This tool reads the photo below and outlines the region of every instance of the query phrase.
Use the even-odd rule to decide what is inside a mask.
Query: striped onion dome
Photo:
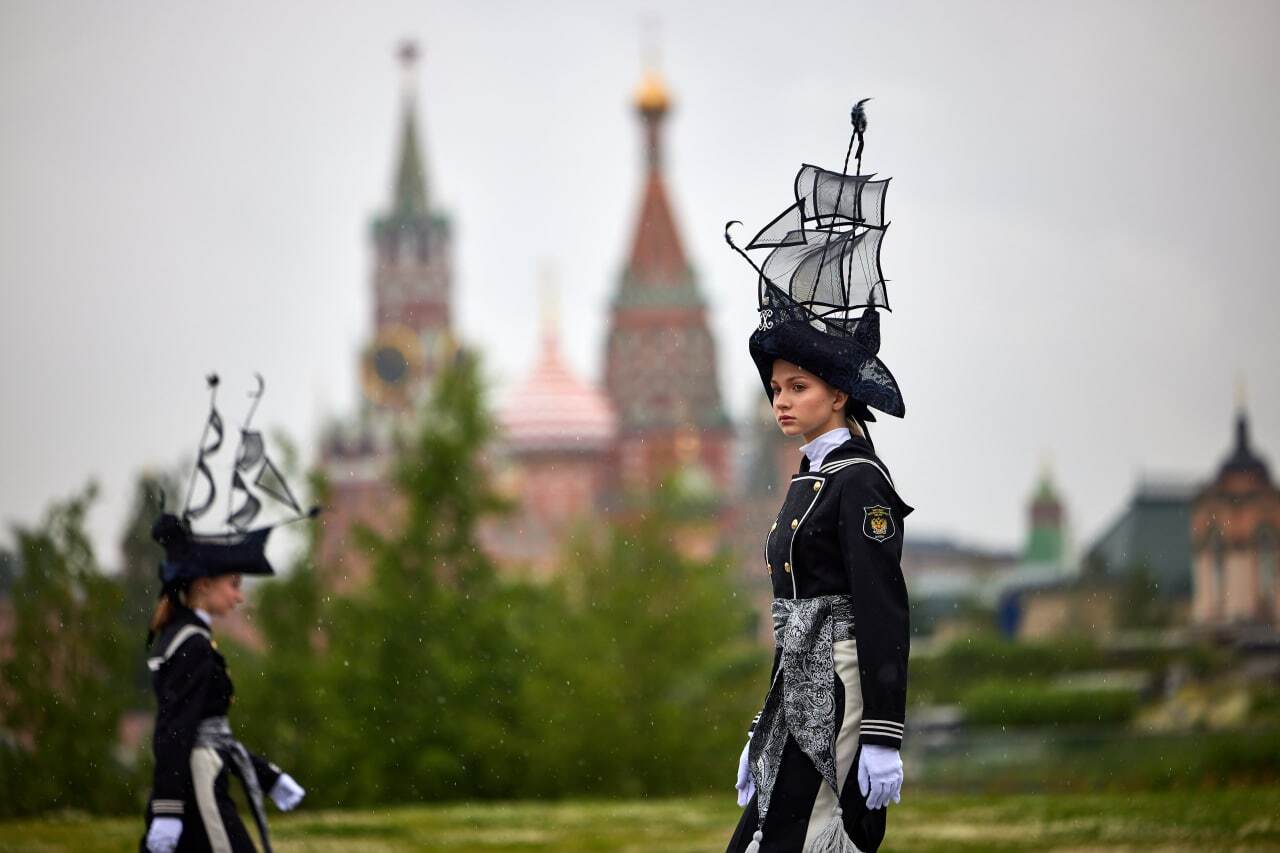
[[[604,449],[614,440],[617,430],[617,416],[609,399],[589,384],[572,374],[561,356],[558,338],[550,322],[545,322],[539,359],[529,377],[508,395],[498,413],[498,420],[510,448],[516,452],[541,451],[571,451],[594,452]]]

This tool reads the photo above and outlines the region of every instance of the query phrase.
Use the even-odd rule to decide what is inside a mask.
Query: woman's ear
[[[837,410],[843,411],[849,400],[849,395],[844,391],[837,389],[835,395],[833,408]]]

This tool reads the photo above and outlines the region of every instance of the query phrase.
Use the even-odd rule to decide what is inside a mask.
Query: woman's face
[[[223,616],[229,613],[244,600],[241,585],[242,575],[237,573],[198,579],[193,586],[193,590],[196,594],[191,606],[206,610],[211,616]]]
[[[815,375],[792,363],[779,359],[774,362],[771,380],[773,413],[782,432],[789,436],[805,436],[811,438],[828,430],[843,425],[843,407],[847,399],[847,394],[832,387]]]

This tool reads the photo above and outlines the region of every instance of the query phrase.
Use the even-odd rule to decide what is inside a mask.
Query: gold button
[[[813,491],[818,492],[821,487],[821,481],[815,481],[813,485]]]
[[[784,568],[785,572],[790,573],[792,570],[791,565],[788,561],[784,563]]]
[[[793,519],[791,523],[791,529],[794,530],[798,527],[799,523],[799,519]]]
[[[773,569],[772,565],[771,564],[767,564],[768,569],[769,573],[772,573]]]

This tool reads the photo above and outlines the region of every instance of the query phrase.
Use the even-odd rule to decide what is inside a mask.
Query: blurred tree
[[[333,787],[316,773],[330,747],[323,740],[326,724],[355,725],[345,717],[342,698],[332,693],[323,677],[325,646],[325,598],[312,563],[318,538],[317,525],[307,525],[307,549],[283,578],[265,581],[255,587],[254,622],[261,632],[267,651],[256,654],[228,643],[227,655],[235,672],[248,674],[236,678],[237,699],[231,719],[239,737],[255,751],[262,752],[300,780],[309,791],[310,803],[325,802],[324,789]],[[319,476],[313,478],[311,494],[322,503],[323,483]]]
[[[532,731],[529,766],[539,768],[542,793],[670,794],[724,786],[734,769],[750,721],[767,689],[768,657],[749,634],[751,604],[738,595],[728,558],[690,559],[677,548],[683,516],[659,494],[648,511],[630,523],[613,524],[598,532],[586,531],[573,542],[555,589],[562,613],[536,636],[536,677],[528,680],[522,710]]]
[[[508,765],[514,737],[516,685],[521,673],[509,627],[512,600],[522,594],[519,588],[499,583],[493,566],[477,544],[477,521],[506,507],[490,486],[479,455],[493,434],[474,362],[462,359],[439,376],[417,432],[404,443],[394,476],[403,504],[404,525],[389,537],[358,529],[358,542],[371,553],[372,581],[367,588],[337,600],[326,597],[310,564],[316,546],[284,582],[263,586],[257,618],[271,647],[269,658],[254,665],[270,685],[271,697],[251,701],[249,730],[263,734],[259,745],[297,773],[318,797],[313,802],[348,805],[517,793],[517,778]]]
[[[477,522],[507,508],[490,485],[481,454],[493,434],[475,364],[465,360],[440,375],[417,432],[404,443],[395,474],[404,523],[392,536],[360,530],[359,541],[371,557],[372,579],[368,587],[337,599],[326,595],[307,558],[282,580],[261,585],[257,619],[270,651],[231,666],[253,676],[239,686],[234,724],[246,743],[269,754],[308,787],[310,804],[351,806],[471,797],[530,797],[687,792],[728,783],[753,713],[767,686],[768,656],[750,637],[749,603],[737,596],[728,559],[696,560],[680,556],[681,513],[661,501],[631,522],[588,527],[568,548],[560,578],[539,587],[501,578],[478,543]]]
[[[492,488],[480,458],[493,433],[474,359],[462,358],[440,374],[417,431],[402,452],[394,477],[405,509],[401,531],[385,538],[365,529],[358,536],[373,558],[373,582],[365,595],[341,604],[334,616],[330,659],[340,694],[359,715],[361,728],[346,735],[362,739],[369,758],[349,794],[372,789],[388,800],[416,800],[481,795],[514,795],[517,791],[508,761],[513,746],[517,685],[521,674],[507,617],[513,588],[499,584],[494,566],[478,545],[476,526],[481,519],[508,507]]]
[[[0,684],[5,685],[0,720],[5,736],[0,752],[0,814],[18,814],[58,808],[119,812],[136,806],[132,777],[117,758],[118,724],[129,699],[128,685],[139,644],[138,634],[124,634],[119,617],[122,599],[118,584],[101,573],[84,527],[85,515],[97,492],[91,485],[80,494],[51,507],[38,527],[14,529],[18,570],[12,589],[14,624],[9,658],[0,665]]]
[[[0,550],[0,597],[8,598],[17,575],[17,557],[7,550]]]
[[[1167,597],[1160,593],[1157,580],[1149,566],[1144,561],[1130,565],[1124,573],[1124,578],[1117,595],[1115,605],[1117,609],[1117,619],[1120,627],[1128,629],[1159,628],[1169,626],[1173,619],[1172,607]]]
[[[118,575],[122,601],[121,611],[122,627],[126,635],[139,637],[138,653],[134,656],[132,684],[135,692],[130,699],[130,707],[154,710],[150,676],[142,649],[142,641],[155,606],[159,590],[158,565],[164,557],[163,549],[152,540],[150,533],[152,525],[163,510],[166,497],[172,500],[178,493],[178,480],[171,474],[145,471],[136,476],[132,503],[120,541],[121,564]]]

